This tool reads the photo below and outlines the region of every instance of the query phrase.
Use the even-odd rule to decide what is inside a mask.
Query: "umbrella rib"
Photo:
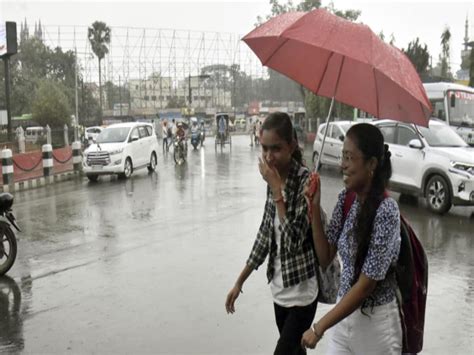
[[[267,64],[272,58],[277,51],[289,40],[288,38],[284,38],[284,40],[272,53],[265,61],[266,62],[262,62],[263,67],[264,66],[268,66]]]
[[[326,74],[329,63],[334,53],[335,52],[331,51],[327,61],[323,72],[321,76],[321,78],[315,91],[315,94],[318,94],[320,88],[324,79],[325,74]]]
[[[379,99],[379,95],[377,82],[376,71],[375,67],[372,67],[373,71],[374,79],[375,90],[376,106],[377,118],[380,118]]]

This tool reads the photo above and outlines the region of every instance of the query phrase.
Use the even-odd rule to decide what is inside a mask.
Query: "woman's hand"
[[[321,338],[317,336],[311,328],[307,330],[306,330],[303,335],[301,341],[301,345],[303,348],[307,348],[314,349]]]
[[[321,203],[321,180],[318,173],[312,172],[309,176],[308,182],[304,188],[303,192],[305,197],[309,204],[309,210],[308,212],[311,219],[312,216],[312,212],[316,210],[316,208],[320,207]]]
[[[235,311],[235,307],[234,305],[236,300],[241,292],[241,288],[236,285],[229,291],[229,292],[227,296],[225,305],[227,313],[233,314]]]
[[[282,181],[280,175],[275,167],[268,164],[265,159],[264,157],[259,157],[259,170],[263,178],[268,184],[270,187],[272,192],[279,191],[281,191]]]

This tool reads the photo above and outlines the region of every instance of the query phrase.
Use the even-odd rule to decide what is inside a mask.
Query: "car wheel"
[[[88,177],[89,181],[93,182],[97,182],[99,176],[96,174],[87,174],[87,179]]]
[[[133,165],[131,159],[128,157],[125,162],[124,171],[122,174],[119,174],[119,177],[123,179],[127,179],[132,175],[133,171]]]
[[[429,180],[426,186],[425,193],[426,200],[429,210],[435,213],[439,214],[443,214],[449,211],[451,207],[451,194],[449,186],[446,180],[442,176],[438,175],[433,175]]]
[[[319,154],[315,151],[314,153],[313,151],[313,166],[317,172],[318,171],[321,169],[322,165],[322,163],[320,162],[318,167],[316,170],[316,166]]]
[[[152,152],[150,159],[150,163],[147,168],[149,172],[152,172],[156,170],[157,162],[157,158],[155,152]]]

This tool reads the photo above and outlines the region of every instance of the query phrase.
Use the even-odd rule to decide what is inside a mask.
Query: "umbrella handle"
[[[331,102],[327,118],[326,119],[326,123],[325,130],[322,143],[320,152],[319,152],[317,161],[315,165],[314,169],[317,173],[319,170],[321,157],[322,155],[323,149],[325,142],[328,130],[330,117],[332,113],[335,97],[333,96],[331,100]]]

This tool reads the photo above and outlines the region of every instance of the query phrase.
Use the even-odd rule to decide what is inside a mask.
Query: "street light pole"
[[[192,96],[191,81],[191,74],[189,74],[188,77],[188,96],[189,108],[191,108],[192,101],[192,97],[191,94]]]

